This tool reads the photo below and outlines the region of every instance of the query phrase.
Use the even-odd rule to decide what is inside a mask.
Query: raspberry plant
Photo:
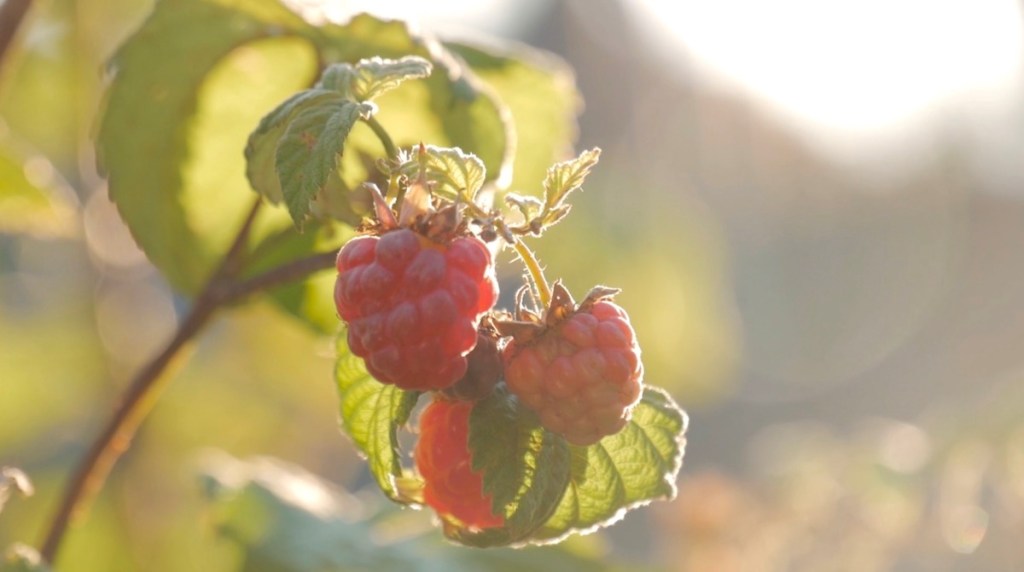
[[[631,509],[673,494],[682,460],[686,417],[665,392],[643,381],[639,344],[624,310],[611,301],[613,290],[599,286],[578,305],[558,281],[552,287],[527,244],[570,213],[569,199],[599,161],[597,148],[569,160],[579,99],[565,64],[547,54],[519,48],[484,48],[415,34],[403,23],[358,14],[345,24],[312,22],[278,0],[158,0],[152,14],[112,58],[111,82],[99,124],[97,149],[111,197],[138,244],[175,289],[194,300],[175,337],[136,377],[66,488],[40,550],[42,564],[53,563],[71,516],[103,479],[159,395],[165,369],[219,310],[265,292],[277,306],[318,331],[338,334],[336,375],[343,429],[360,450],[382,492],[398,504],[433,507],[449,540],[478,547],[551,543],[610,524]],[[517,294],[511,307],[499,307],[496,262],[512,252],[525,270],[525,281],[504,280],[500,287]],[[411,450],[402,450],[402,432],[418,439]]]

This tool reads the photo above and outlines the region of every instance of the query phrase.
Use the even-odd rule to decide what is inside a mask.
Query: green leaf
[[[520,190],[533,189],[544,176],[549,166],[571,156],[578,133],[577,117],[582,109],[582,99],[576,87],[574,75],[569,65],[553,54],[515,43],[492,46],[477,46],[447,41],[446,46],[463,59],[481,80],[487,85],[510,112],[515,139],[514,167],[510,188]]]
[[[375,57],[361,60],[354,65],[344,64],[334,64],[327,69],[318,84],[321,88],[334,90],[341,93],[347,98],[357,101],[369,101],[386,92],[396,88],[406,80],[428,77],[433,69],[430,62],[418,56],[407,56],[397,60]]]
[[[48,572],[52,569],[43,563],[40,555],[35,549],[22,544],[14,544],[7,549],[5,556],[4,561],[0,563],[0,571],[5,572]]]
[[[246,174],[252,188],[274,203],[281,203],[284,199],[275,159],[279,142],[295,116],[300,112],[328,101],[337,100],[337,94],[333,91],[322,89],[303,90],[289,98],[262,119],[256,129],[250,136],[245,150],[246,164]]]
[[[539,572],[589,572],[608,569],[597,554],[578,554],[557,546],[523,550],[508,549],[468,550],[443,541],[441,536],[423,525],[427,517],[423,512],[399,511],[391,503],[375,503],[372,499],[358,498],[302,469],[275,459],[261,458],[243,462],[220,453],[207,459],[201,479],[203,491],[211,506],[211,516],[219,535],[241,547],[241,572],[339,572],[371,570],[421,572],[517,572],[524,570]],[[426,534],[416,534],[416,530],[427,530]]]
[[[484,491],[493,496],[493,509],[506,515],[505,527],[475,532],[449,526],[444,530],[451,539],[464,544],[481,547],[502,546],[520,542],[546,522],[558,504],[569,483],[569,447],[564,439],[545,430],[539,423],[535,415],[502,388],[498,388],[486,399],[479,402],[473,409],[470,419],[469,446],[473,456],[473,468],[483,474]]]
[[[587,447],[572,447],[570,484],[553,515],[530,539],[536,542],[556,542],[573,533],[586,533],[616,522],[628,511],[657,499],[670,499],[676,494],[675,481],[682,464],[687,417],[664,390],[648,386],[633,412],[631,421],[622,431]]]
[[[362,359],[349,352],[343,331],[339,336],[336,344],[338,356],[336,368],[336,379],[339,391],[342,427],[367,460],[371,472],[386,495],[397,502],[408,503],[414,500],[406,495],[400,485],[403,479],[408,478],[401,466],[401,456],[396,431],[407,422],[419,396],[418,392],[404,391],[393,385],[383,385],[367,373]]]
[[[577,158],[555,164],[548,171],[543,184],[545,192],[544,199],[544,209],[540,216],[540,220],[536,225],[541,228],[555,224],[569,212],[569,205],[564,201],[568,195],[581,187],[594,166],[598,163],[601,152],[599,148],[594,148],[580,154]]]
[[[407,175],[414,178],[422,168],[427,180],[435,182],[434,192],[453,200],[459,196],[472,199],[486,181],[486,170],[482,161],[476,156],[456,148],[447,148],[428,145],[422,155],[418,154],[406,167]]]
[[[362,59],[377,57],[399,60],[406,56],[418,56],[430,61],[434,69],[430,76],[422,80],[406,82],[400,89],[387,92],[374,99],[380,110],[374,117],[386,127],[397,146],[408,147],[422,143],[458,147],[476,155],[484,163],[489,180],[496,180],[507,175],[512,165],[513,138],[508,112],[489,87],[484,84],[443,45],[431,36],[413,34],[404,22],[381,20],[366,14],[359,14],[343,26],[325,27],[319,44],[326,61],[352,63]],[[370,149],[379,150],[379,144],[370,133],[364,140]]]
[[[4,506],[14,493],[18,493],[23,496],[31,496],[34,492],[34,488],[31,482],[25,473],[19,469],[12,467],[3,467],[0,471],[0,512]]]
[[[324,187],[332,174],[337,171],[345,140],[358,119],[370,113],[371,109],[368,105],[353,102],[336,93],[335,98],[325,99],[297,111],[278,143],[275,160],[283,197],[295,224],[300,227],[309,213],[311,202]]]
[[[25,234],[41,238],[73,236],[78,228],[77,219],[72,201],[73,193],[60,178],[52,164],[41,156],[17,151],[11,142],[2,142],[0,146],[0,234]]]
[[[108,177],[111,196],[142,249],[178,290],[195,292],[225,249],[253,199],[244,178],[243,148],[249,132],[266,110],[309,80],[317,57],[308,44],[294,36],[312,33],[309,25],[275,0],[228,3],[215,0],[160,0],[141,28],[122,45],[111,62],[115,75],[105,99],[97,144],[98,158]]]

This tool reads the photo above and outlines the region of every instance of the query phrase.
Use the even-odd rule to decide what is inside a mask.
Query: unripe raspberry
[[[446,397],[465,400],[479,400],[489,395],[503,375],[503,365],[501,355],[497,343],[497,335],[492,332],[480,332],[475,348],[466,356],[467,362],[467,369],[465,375],[454,384],[443,390]]]
[[[467,401],[450,401],[438,397],[425,409],[420,417],[420,435],[414,451],[415,464],[425,482],[424,501],[440,515],[454,517],[471,527],[490,528],[503,525],[505,518],[492,512],[492,496],[484,494],[482,476],[471,469],[471,453],[468,445],[469,419],[474,404]]]
[[[480,240],[470,236],[458,237],[445,244],[437,243],[406,228],[389,231],[380,236],[362,236],[351,240],[340,251],[337,260],[338,277],[335,289],[335,301],[339,315],[348,325],[348,345],[354,354],[364,359],[368,370],[378,381],[411,390],[435,390],[447,387],[462,377],[466,370],[466,356],[476,344],[480,316],[494,306],[498,291],[490,253]]]
[[[632,408],[640,398],[643,370],[635,334],[624,310],[606,298],[584,304],[538,333],[523,339],[513,339],[504,349],[505,375],[509,389],[538,414],[541,422],[548,429],[562,435],[571,443],[582,446],[589,445],[621,430],[629,420]]]

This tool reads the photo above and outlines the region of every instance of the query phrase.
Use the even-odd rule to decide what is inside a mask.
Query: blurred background
[[[570,549],[599,556],[609,566],[659,570],[762,571],[790,570],[1009,571],[1024,569],[1024,132],[1024,17],[1019,0],[675,0],[436,0],[429,2],[366,0],[329,3],[316,8],[341,21],[357,10],[410,19],[449,38],[494,35],[554,51],[571,63],[585,101],[578,148],[602,147],[602,162],[575,203],[574,214],[535,245],[541,259],[577,293],[599,283],[624,288],[618,301],[630,311],[644,353],[647,381],[668,388],[692,417],[678,499],[636,511],[603,533],[569,543]],[[102,63],[144,17],[152,3],[140,0],[39,0],[0,76],[0,174],[46,188],[60,199],[32,229],[0,229],[0,464],[22,467],[36,481],[36,496],[11,503],[0,517],[0,548],[16,540],[35,544],[68,470],[102,422],[128,378],[172,333],[188,301],[175,296],[138,250],[109,203],[90,140],[103,87]],[[67,570],[229,570],[239,555],[206,526],[210,513],[196,487],[196,459],[211,448],[237,456],[272,455],[302,466],[347,489],[367,486],[366,469],[338,430],[331,343],[269,306],[252,304],[222,317],[204,335],[81,526],[71,532],[64,556]],[[505,278],[518,279],[507,259]]]

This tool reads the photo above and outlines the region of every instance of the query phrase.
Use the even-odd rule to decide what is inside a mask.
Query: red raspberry
[[[474,237],[459,237],[446,244],[436,243],[408,229],[397,229],[378,236],[363,236],[352,239],[340,251],[337,260],[338,277],[335,289],[335,300],[339,316],[348,323],[348,345],[353,353],[363,358],[370,373],[381,382],[412,390],[433,390],[445,388],[461,378],[467,369],[466,356],[476,344],[479,319],[496,302],[498,289],[490,254],[483,242]]]
[[[628,421],[634,404],[639,400],[643,370],[635,334],[623,309],[608,300],[599,300],[591,304],[585,304],[564,319],[523,341],[512,340],[503,351],[507,384],[511,391],[537,413],[546,428],[562,435],[571,443],[582,446],[590,445],[622,429]]]
[[[414,451],[415,463],[425,482],[424,499],[438,514],[452,516],[469,526],[481,529],[502,526],[505,518],[492,512],[492,497],[483,493],[483,477],[471,469],[471,453],[468,446],[469,418],[474,404],[467,401],[450,401],[438,397],[423,412],[420,418],[420,436]]]

